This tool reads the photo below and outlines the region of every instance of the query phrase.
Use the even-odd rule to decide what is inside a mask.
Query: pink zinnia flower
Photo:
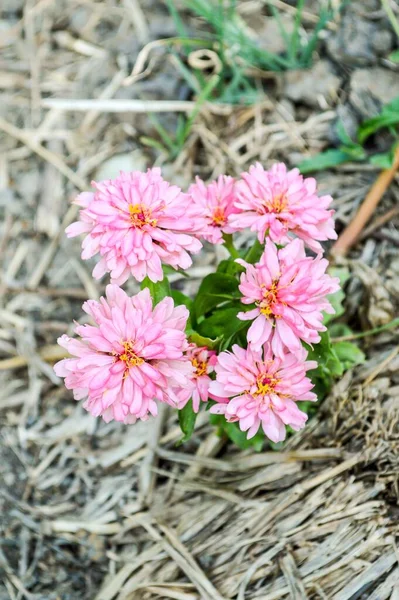
[[[301,400],[316,401],[317,397],[311,390],[313,385],[305,372],[316,367],[317,363],[313,361],[305,362],[306,352],[303,348],[301,355],[285,354],[280,358],[273,355],[270,345],[266,344],[263,349],[255,350],[250,345],[246,350],[234,344],[231,352],[223,352],[219,355],[216,367],[216,380],[211,383],[210,392],[220,396],[227,396],[232,399],[212,406],[210,412],[218,414],[224,414],[228,422],[239,422],[239,426],[242,431],[248,431],[248,439],[255,435],[261,425],[266,436],[274,442],[285,440],[287,424],[295,430],[303,428],[308,417],[297,407],[296,402]]]
[[[319,332],[327,329],[322,323],[323,317],[322,311],[333,314],[334,310],[325,296],[339,290],[339,280],[325,274],[328,263],[327,259],[306,257],[303,241],[296,239],[280,250],[268,239],[259,263],[251,265],[241,260],[236,261],[246,267],[246,272],[242,274],[239,289],[243,295],[242,302],[246,304],[256,304],[256,308],[248,312],[238,313],[240,320],[254,320],[248,332],[247,340],[258,350],[269,339],[274,354],[282,358],[286,349],[294,353],[301,353],[301,340],[311,344],[320,342]]]
[[[117,179],[91,183],[97,190],[93,193],[87,192],[79,195],[75,202],[84,208],[80,212],[80,220],[65,229],[69,238],[87,232],[83,245],[82,259],[88,259],[98,253],[103,257],[93,270],[93,276],[98,279],[107,272],[111,272],[111,282],[121,285],[131,275],[140,282],[147,276],[154,282],[163,280],[162,263],[178,268],[186,269],[193,263],[188,252],[196,253],[202,248],[201,243],[194,236],[186,234],[196,232],[200,226],[199,218],[194,207],[189,205],[189,197],[176,186],[171,185],[162,178],[158,167],[145,172],[122,173]]]
[[[304,240],[307,246],[316,252],[322,250],[319,241],[337,238],[332,217],[334,210],[327,210],[332,200],[329,195],[318,197],[315,178],[303,178],[298,169],[287,170],[286,166],[282,163],[274,164],[268,172],[257,162],[256,165],[250,167],[249,172],[241,175],[242,179],[236,185],[238,200],[234,203],[240,214],[230,216],[229,223],[234,231],[242,230],[247,227],[258,233],[258,239],[262,243],[267,235],[276,243],[281,244],[286,243],[290,240],[287,234],[291,232]]]
[[[75,332],[81,337],[81,341],[64,335],[57,341],[75,357],[62,360],[54,366],[57,375],[65,378],[66,388],[72,389],[76,400],[87,398],[83,407],[95,416],[101,416],[107,422],[113,419],[131,424],[137,419],[146,420],[148,416],[157,414],[157,401],[167,403],[175,407],[182,401],[190,397],[193,389],[191,381],[193,368],[189,359],[183,354],[187,347],[185,328],[189,310],[183,306],[174,307],[172,297],[165,298],[153,308],[148,287],[131,298],[116,285],[107,285],[105,298],[101,298],[100,302],[89,300],[82,307],[94,319],[95,325],[76,325]],[[175,395],[174,388],[180,388],[179,396]]]
[[[238,209],[234,206],[234,202],[237,198],[235,190],[235,179],[229,176],[220,175],[218,179],[207,185],[197,176],[196,183],[191,185],[188,192],[195,205],[199,208],[204,218],[203,228],[200,233],[200,237],[213,244],[219,244],[223,242],[222,233],[231,233],[234,231],[228,223],[228,217],[234,213],[238,213]]]
[[[217,362],[217,353],[204,346],[203,347],[199,347],[194,344],[189,344],[187,355],[190,360],[194,370],[192,377],[192,382],[195,386],[192,395],[192,402],[194,413],[199,411],[200,401],[205,402],[210,398],[221,401],[224,399],[215,397],[209,393],[209,387],[211,383],[210,373],[212,373]],[[179,408],[182,408],[186,402],[179,404]]]

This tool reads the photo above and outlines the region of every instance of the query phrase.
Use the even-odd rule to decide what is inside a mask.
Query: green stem
[[[395,32],[399,39],[399,22],[394,13],[390,4],[390,0],[381,0],[381,3],[393,28]]]
[[[232,234],[225,234],[227,233],[223,234],[224,244],[226,248],[230,254],[233,259],[240,258],[240,254],[239,253],[235,247],[233,242],[233,238]]]
[[[359,339],[370,335],[374,335],[387,330],[394,328],[399,325],[399,318],[395,318],[389,323],[373,329],[363,332],[351,334],[334,338],[331,338],[331,342],[336,342],[349,341],[355,339]]]

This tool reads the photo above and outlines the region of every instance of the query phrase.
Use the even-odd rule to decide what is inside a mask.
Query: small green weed
[[[329,149],[301,162],[298,167],[303,174],[319,171],[325,169],[334,167],[349,161],[367,162],[383,169],[389,168],[392,164],[395,151],[397,144],[397,132],[396,128],[399,124],[399,97],[396,97],[393,101],[385,105],[380,114],[361,123],[357,131],[356,139],[352,140],[345,130],[343,125],[340,121],[337,126],[337,132],[341,143],[338,148]],[[394,142],[388,151],[381,153],[375,153],[371,154],[367,152],[364,146],[365,143],[371,135],[384,128],[394,136]]]
[[[193,124],[202,106],[209,98],[219,81],[219,77],[215,74],[207,83],[199,95],[194,109],[190,115],[186,117],[181,114],[178,115],[177,127],[174,136],[169,133],[153,115],[148,115],[154,127],[160,136],[160,140],[145,136],[140,137],[140,141],[145,145],[156,148],[167,155],[172,161],[180,154],[187,139],[190,134]]]
[[[285,51],[280,54],[269,52],[261,47],[249,34],[245,23],[238,13],[235,0],[184,0],[184,6],[207,24],[210,30],[204,42],[204,48],[210,48],[217,54],[221,67],[219,83],[214,94],[220,102],[253,104],[260,96],[252,75],[248,74],[251,70],[274,71],[308,68],[312,63],[313,54],[316,48],[320,32],[324,29],[333,15],[329,2],[321,7],[319,19],[313,31],[307,36],[302,35],[302,16],[306,0],[298,0],[296,14],[291,32],[285,28],[279,12],[273,4],[269,4],[270,10],[277,22],[286,47]],[[185,80],[195,93],[204,88],[206,81],[206,75],[198,69],[188,69],[184,61],[176,53],[176,61]],[[190,42],[185,26],[173,0],[168,0],[167,4],[179,35],[187,41],[183,46],[186,56],[190,51]]]

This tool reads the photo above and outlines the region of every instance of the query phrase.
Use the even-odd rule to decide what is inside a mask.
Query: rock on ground
[[[285,84],[284,89],[284,96],[295,102],[302,102],[310,107],[326,109],[326,105],[330,105],[336,102],[341,81],[334,71],[330,63],[325,60],[320,60],[310,69],[305,71],[301,70],[288,71],[284,77]]]
[[[364,69],[357,69],[352,75],[350,83],[350,93],[349,98],[351,103],[364,118],[372,117],[379,112],[382,105],[388,103],[399,95],[399,77],[397,73],[389,70],[378,67]]]

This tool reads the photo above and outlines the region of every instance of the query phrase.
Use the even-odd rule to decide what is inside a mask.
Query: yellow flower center
[[[132,367],[140,365],[144,362],[144,359],[140,357],[133,351],[133,347],[132,342],[126,341],[122,343],[123,349],[124,347],[124,352],[118,356],[119,360],[124,361],[126,369],[130,369]]]
[[[195,376],[198,377],[205,375],[207,371],[207,362],[205,361],[199,361],[195,358],[191,359],[192,366],[196,369],[195,373]]]
[[[154,228],[157,224],[157,219],[151,217],[151,210],[148,208],[140,204],[134,204],[136,205],[129,204],[130,219],[133,227],[142,229],[146,224]]]
[[[212,225],[221,227],[225,225],[227,220],[225,215],[224,210],[222,207],[218,206],[214,211],[212,217]]]
[[[287,197],[285,193],[280,193],[273,197],[271,201],[265,201],[265,205],[267,209],[270,213],[276,213],[278,214],[282,212],[287,208],[288,202]]]
[[[279,379],[275,378],[271,375],[263,373],[258,376],[256,382],[257,386],[257,390],[255,391],[254,395],[265,395],[274,392],[275,387],[279,383]]]
[[[261,313],[267,317],[273,314],[273,304],[275,304],[277,300],[278,286],[278,281],[273,281],[272,285],[270,289],[265,289],[263,292],[263,299],[256,303],[259,308]],[[261,287],[265,287],[263,283]]]

